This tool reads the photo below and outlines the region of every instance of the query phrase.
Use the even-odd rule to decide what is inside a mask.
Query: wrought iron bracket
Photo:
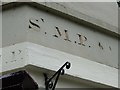
[[[68,69],[71,67],[71,63],[70,62],[66,62],[54,75],[49,78],[48,78],[47,74],[44,73],[45,81],[45,86],[46,90],[55,90],[56,85],[58,81],[60,75],[64,75],[65,71],[64,68],[65,66],[67,70]],[[55,79],[54,84],[53,81],[54,77]]]

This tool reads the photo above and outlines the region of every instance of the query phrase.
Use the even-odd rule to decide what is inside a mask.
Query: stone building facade
[[[0,47],[0,51],[1,61],[0,59],[1,67],[1,71],[2,75],[7,74],[21,70],[26,70],[30,75],[38,84],[40,88],[45,88],[45,81],[43,73],[45,73],[50,77],[67,61],[71,63],[71,67],[69,70],[65,70],[65,75],[61,76],[60,77],[58,82],[56,88],[109,88],[113,87],[118,88],[118,71],[119,67],[118,62],[118,39],[119,35],[118,28],[118,7],[117,2],[44,2],[32,1],[28,0],[27,2],[14,1],[8,2],[2,2],[0,7],[2,8],[0,14],[0,21],[1,29],[0,27],[1,34],[0,43],[1,41]]]

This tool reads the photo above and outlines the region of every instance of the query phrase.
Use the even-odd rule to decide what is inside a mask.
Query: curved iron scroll
[[[66,62],[54,75],[49,78],[48,78],[47,74],[44,73],[45,81],[45,86],[46,90],[55,90],[56,85],[60,75],[64,75],[65,71],[64,68],[65,66],[67,70],[68,69],[71,67],[71,63],[70,62]],[[54,78],[55,78],[56,76],[55,82],[54,80],[54,84],[52,80]]]

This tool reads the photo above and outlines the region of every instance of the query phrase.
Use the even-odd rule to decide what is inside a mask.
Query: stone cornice
[[[52,2],[53,3],[49,2],[34,2],[30,0],[26,0],[30,2],[23,2],[25,3],[21,2],[3,2],[2,9],[3,10],[9,9],[16,6],[23,5],[29,5],[37,8],[42,10],[46,10],[47,11],[55,14],[70,20],[78,23],[81,24],[85,25],[92,28],[96,28],[96,30],[98,30],[108,34],[112,36],[119,37],[120,35],[118,31],[118,27],[112,25],[103,21],[89,16],[77,11],[72,9],[68,7],[65,7],[59,4],[60,3]]]

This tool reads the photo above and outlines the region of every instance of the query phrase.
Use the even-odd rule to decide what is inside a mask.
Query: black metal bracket
[[[66,69],[69,69],[71,66],[70,62],[66,62],[54,75],[49,78],[48,78],[47,74],[44,73],[45,81],[45,86],[46,90],[55,90],[56,85],[60,75],[64,75],[65,72],[64,67],[66,67]],[[53,82],[52,78],[53,80],[56,76],[55,82],[54,80],[54,84]]]
[[[118,6],[119,8],[120,6],[120,1],[117,2]]]

